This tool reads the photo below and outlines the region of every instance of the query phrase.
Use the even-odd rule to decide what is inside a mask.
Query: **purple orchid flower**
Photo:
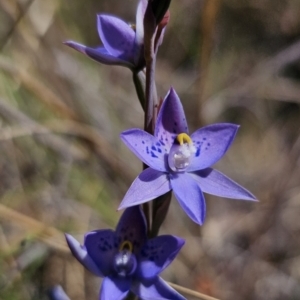
[[[141,70],[145,66],[143,45],[144,41],[144,30],[143,21],[148,2],[147,0],[141,0],[138,5],[136,17],[136,23],[135,30],[121,19],[111,16],[101,14],[97,16],[97,22],[98,32],[103,45],[102,47],[93,48],[87,47],[81,44],[71,41],[64,42],[65,44],[101,63],[109,65],[119,65],[127,67],[133,70]],[[160,44],[163,37],[163,33],[162,31],[158,43]]]
[[[162,271],[171,263],[184,244],[184,240],[175,236],[165,235],[148,240],[146,235],[147,229],[144,215],[139,206],[126,209],[119,222],[115,231],[111,230],[99,230],[90,232],[85,235],[84,244],[81,246],[78,241],[70,235],[66,234],[67,242],[74,256],[78,259],[80,263],[97,276],[104,277],[100,293],[99,299],[104,300],[120,300],[125,298],[127,294],[131,291],[139,297],[146,300],[161,299],[183,300],[185,298],[172,288],[157,275]]]
[[[234,139],[239,126],[227,123],[217,123],[199,129],[189,136],[187,123],[181,102],[175,90],[171,88],[164,101],[157,118],[154,136],[140,129],[133,129],[125,131],[121,134],[121,138],[131,151],[149,167],[140,174],[131,185],[119,207],[121,209],[149,201],[172,190],[183,209],[192,220],[200,225],[204,223],[206,207],[203,192],[222,197],[247,200],[256,200],[254,195],[218,171],[209,167],[214,164],[224,155]]]

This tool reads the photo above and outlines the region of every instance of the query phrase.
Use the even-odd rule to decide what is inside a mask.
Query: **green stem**
[[[141,71],[137,72],[133,72],[133,81],[136,91],[139,101],[144,111],[145,111],[145,101],[146,103],[145,96],[145,75],[144,71]]]
[[[137,296],[130,291],[128,295],[126,296],[126,300],[139,300],[138,296]]]
[[[144,19],[144,53],[146,65],[145,96],[145,104],[144,109],[145,113],[144,120],[144,130],[152,135],[154,133],[155,119],[156,114],[155,109],[157,106],[157,100],[155,82],[155,63],[156,57],[154,49],[156,22],[153,13],[151,5],[151,1],[149,1],[145,14]],[[143,206],[148,226],[148,234],[149,236],[151,231],[150,224],[150,210],[149,201],[143,205]],[[147,168],[144,164],[144,169]]]
[[[171,200],[172,194],[171,190],[165,194],[155,199],[154,200],[152,206],[152,226],[150,234],[150,238],[152,238],[158,235],[160,227],[165,219],[166,216],[168,211]]]

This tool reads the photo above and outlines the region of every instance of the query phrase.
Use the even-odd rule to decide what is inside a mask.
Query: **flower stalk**
[[[156,56],[154,48],[155,43],[156,21],[155,17],[153,13],[152,8],[151,1],[149,1],[145,12],[144,21],[144,52],[146,64],[146,78],[145,101],[145,110],[144,127],[145,131],[151,134],[154,132],[154,128],[155,122],[154,120],[155,116],[155,109],[157,106],[157,95],[155,95],[156,90],[155,83],[155,68]]]
[[[156,99],[158,98],[154,94],[156,90],[155,85],[155,66],[156,58],[154,48],[155,38],[156,22],[155,17],[152,10],[151,0],[148,2],[144,17],[143,23],[144,29],[144,56],[146,64],[145,94],[144,113],[144,130],[152,135],[154,131],[155,120],[154,122],[155,115]],[[143,204],[143,209],[148,227],[148,234],[149,236],[151,231],[150,214],[150,206],[147,202]],[[142,168],[146,169],[148,167],[145,163]]]

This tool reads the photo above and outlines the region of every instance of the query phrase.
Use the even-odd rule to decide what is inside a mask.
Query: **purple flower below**
[[[222,197],[247,200],[256,200],[255,196],[220,172],[211,168],[226,152],[234,139],[239,126],[228,123],[217,123],[199,129],[189,136],[187,123],[181,102],[175,90],[171,88],[163,103],[157,119],[154,136],[140,129],[133,129],[125,131],[121,134],[121,138],[131,151],[149,167],[138,176],[132,184],[119,207],[120,209],[144,203],[172,190],[183,209],[193,221],[201,225],[204,221],[206,208],[203,192]]]
[[[100,293],[99,300],[122,300],[131,291],[139,297],[146,300],[161,299],[183,300],[186,299],[177,292],[158,276],[173,260],[184,244],[184,240],[175,236],[165,235],[148,240],[146,234],[147,231],[145,218],[140,208],[137,206],[126,209],[119,222],[115,231],[111,230],[101,230],[89,232],[85,235],[84,244],[80,245],[78,241],[68,234],[66,234],[67,242],[73,255],[89,270],[97,276],[104,277]]]
[[[148,1],[146,0],[140,0],[137,10],[136,19],[136,24],[135,29],[120,19],[112,16],[101,14],[97,16],[97,26],[99,35],[103,45],[102,47],[91,48],[73,41],[67,41],[65,44],[101,63],[109,65],[119,65],[124,66],[136,71],[143,69],[145,65],[143,49],[144,37],[144,33],[143,20]],[[159,45],[163,37],[163,31],[159,39]]]

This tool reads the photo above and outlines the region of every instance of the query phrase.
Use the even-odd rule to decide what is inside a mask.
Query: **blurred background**
[[[141,163],[119,140],[119,132],[132,127],[142,127],[143,116],[131,79],[131,71],[121,67],[111,67],[98,64],[62,44],[66,40],[74,40],[90,46],[101,45],[96,28],[96,13],[110,13],[134,24],[137,0],[0,0],[0,285],[0,299],[7,300],[48,299],[46,292],[55,285],[61,284],[72,300],[98,299],[100,279],[91,275],[71,256],[64,239],[63,232],[71,233],[81,241],[85,231],[116,226],[120,214],[116,209],[129,185],[142,168]],[[191,130],[213,122],[233,122],[241,125],[236,140],[226,155],[216,167],[254,193],[260,201],[256,203],[219,198],[207,195],[207,215],[205,225],[200,228],[187,218],[174,198],[160,233],[176,234],[186,239],[186,244],[174,262],[162,275],[166,280],[223,300],[284,300],[300,299],[300,47],[300,0],[173,0],[170,7],[171,17],[158,57],[156,78],[159,95],[163,98],[170,86],[174,87],[182,100]]]

